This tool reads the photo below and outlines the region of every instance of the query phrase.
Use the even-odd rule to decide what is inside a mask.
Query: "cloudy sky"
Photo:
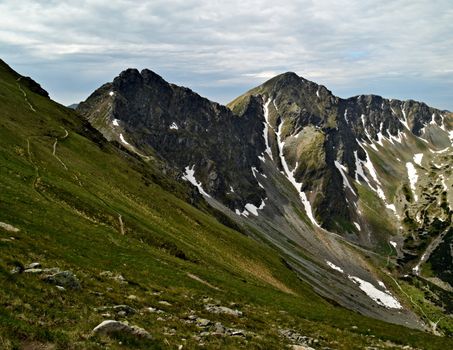
[[[278,73],[293,71],[306,78],[324,85],[341,97],[372,93],[394,98],[422,100],[435,107],[453,110],[453,5],[451,0],[227,0],[152,0],[148,1],[102,0],[69,1],[59,0],[0,0],[0,57],[22,74],[31,76],[43,85],[57,101],[67,104],[82,100],[103,83],[111,80],[121,71],[129,67],[150,68],[171,82],[189,87],[212,100],[224,103]]]

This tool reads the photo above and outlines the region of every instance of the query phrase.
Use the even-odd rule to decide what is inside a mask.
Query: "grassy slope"
[[[246,339],[210,337],[204,342],[208,348],[281,348],[282,340],[278,336],[277,327],[294,328],[307,335],[319,338],[323,345],[343,349],[360,348],[375,341],[363,334],[372,334],[382,339],[411,344],[424,348],[448,347],[451,341],[369,319],[329,304],[316,295],[284,266],[277,253],[218,223],[214,218],[191,206],[162,188],[172,189],[183,198],[186,192],[184,186],[162,178],[151,163],[146,164],[106,143],[71,111],[23,88],[36,113],[27,104],[14,75],[0,64],[0,220],[21,229],[16,233],[0,230],[0,349],[19,348],[25,344],[53,344],[58,348],[121,348],[117,341],[90,337],[90,330],[104,319],[95,307],[127,304],[141,311],[146,307],[155,306],[167,312],[161,315],[141,312],[127,318],[129,322],[145,328],[156,338],[151,344],[130,342],[130,346],[149,348],[174,348],[180,344],[186,344],[186,348],[196,348],[200,343],[191,337],[198,329],[181,321],[192,309],[198,315],[262,335]],[[82,290],[61,292],[53,286],[46,284],[36,275],[9,273],[16,263],[27,264],[38,260],[45,267],[56,267],[73,271],[82,282]],[[212,315],[203,310],[203,297],[211,297],[226,305],[233,301],[246,316],[238,319]],[[99,274],[106,270],[123,275],[129,283],[121,284]],[[211,288],[189,277],[188,272],[219,288]],[[52,153],[54,141],[58,139],[56,154],[66,166],[67,170]],[[124,223],[125,235],[120,234],[119,213]],[[158,304],[160,300],[170,301],[171,307]],[[171,329],[176,329],[176,335],[171,335]]]

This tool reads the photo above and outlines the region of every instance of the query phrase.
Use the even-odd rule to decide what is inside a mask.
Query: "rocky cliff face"
[[[148,70],[138,71],[134,69],[128,69],[120,74],[113,82],[105,85],[98,90],[85,102],[81,103],[78,109],[109,139],[115,139],[127,146],[131,146],[143,154],[154,153],[179,169],[188,177],[199,182],[203,191],[225,203],[231,208],[243,207],[247,203],[259,204],[265,195],[253,175],[251,167],[260,168],[260,162],[256,154],[265,147],[262,136],[262,124],[256,116],[261,107],[259,98],[254,98],[242,116],[236,116],[226,107],[205,99],[188,89],[169,84],[156,74]]]
[[[209,202],[249,229],[255,237],[268,241],[290,257],[288,264],[312,284],[318,292],[346,306],[375,317],[404,322],[400,314],[375,309],[357,301],[364,295],[353,294],[354,276],[377,283],[368,266],[341,242],[345,241],[388,257],[402,273],[419,274],[422,265],[429,261],[433,267],[432,277],[450,281],[451,277],[441,266],[452,265],[450,253],[446,253],[452,234],[450,229],[453,198],[451,173],[453,131],[453,115],[414,101],[389,100],[378,96],[365,95],[344,99],[336,97],[326,88],[291,73],[282,74],[237,98],[226,107],[205,99],[188,89],[169,84],[153,72],[130,69],[123,72],[111,83],[105,84],[79,105],[78,110],[110,140],[115,140],[147,159],[160,157],[181,172],[181,178],[194,184]],[[340,271],[349,271],[346,283],[334,291],[327,287],[334,277],[329,273],[337,273],[332,261],[340,265]]]

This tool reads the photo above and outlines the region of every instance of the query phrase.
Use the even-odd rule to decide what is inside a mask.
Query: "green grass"
[[[203,340],[205,348],[281,349],[286,342],[278,336],[278,328],[293,328],[302,333],[320,339],[320,345],[343,349],[364,348],[379,339],[430,349],[445,348],[452,344],[451,339],[434,337],[427,334],[367,318],[329,303],[314,293],[311,288],[287,268],[277,252],[218,222],[201,199],[196,200],[197,208],[188,204],[190,190],[187,186],[162,175],[157,162],[143,162],[133,155],[108,143],[74,112],[24,88],[35,112],[26,104],[13,75],[0,64],[0,221],[20,228],[19,232],[0,231],[0,348],[5,349],[18,349],[28,344],[54,346],[58,349],[149,348],[173,349],[183,343],[186,349],[199,348],[199,341],[193,337],[199,330],[194,326],[183,321],[192,311],[202,317],[254,333],[245,339],[209,337]],[[94,308],[126,303],[139,311],[127,317],[128,321],[148,330],[155,339],[149,343],[129,338],[92,337],[91,330],[105,318]],[[82,289],[61,291],[41,280],[39,275],[11,274],[11,270],[18,264],[25,265],[38,260],[45,267],[56,267],[74,272],[81,281]],[[227,306],[232,303],[246,315],[239,319],[205,312],[203,300],[207,296]],[[123,284],[100,274],[107,270],[124,277],[129,283]],[[146,306],[165,310],[164,314],[146,313]],[[67,171],[51,151],[57,137],[56,155],[65,163]],[[126,233],[121,235],[118,215],[122,216]],[[190,277],[188,272],[209,283],[213,288]],[[171,307],[158,304],[162,299],[171,302]],[[63,139],[66,129],[70,135]]]

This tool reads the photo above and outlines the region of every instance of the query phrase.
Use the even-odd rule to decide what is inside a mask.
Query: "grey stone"
[[[74,289],[81,289],[81,285],[79,281],[75,275],[70,271],[61,271],[63,272],[58,272],[54,274],[46,276],[43,279],[45,282],[65,287],[65,288]]]
[[[25,273],[35,274],[39,274],[44,272],[43,269],[37,268],[28,268],[23,271]]]
[[[124,322],[113,320],[105,320],[93,329],[93,334],[103,335],[122,334],[129,334],[140,338],[153,339],[149,332],[137,326],[131,326]]]
[[[196,320],[196,324],[201,327],[206,327],[210,325],[211,323],[211,321],[207,319],[201,318],[197,318]]]
[[[34,269],[43,267],[40,265],[42,264],[38,262],[34,262],[30,264],[29,264],[27,268],[30,269]]]
[[[220,322],[216,322],[214,328],[215,333],[220,334],[225,334],[227,330]]]
[[[137,311],[133,308],[127,305],[114,305],[112,309],[118,313],[120,312],[124,312],[127,315],[131,315],[136,313]]]
[[[219,306],[208,304],[209,305],[205,305],[205,309],[209,312],[217,314],[225,314],[233,316],[238,317],[242,316],[243,314],[241,311],[222,306]]]

